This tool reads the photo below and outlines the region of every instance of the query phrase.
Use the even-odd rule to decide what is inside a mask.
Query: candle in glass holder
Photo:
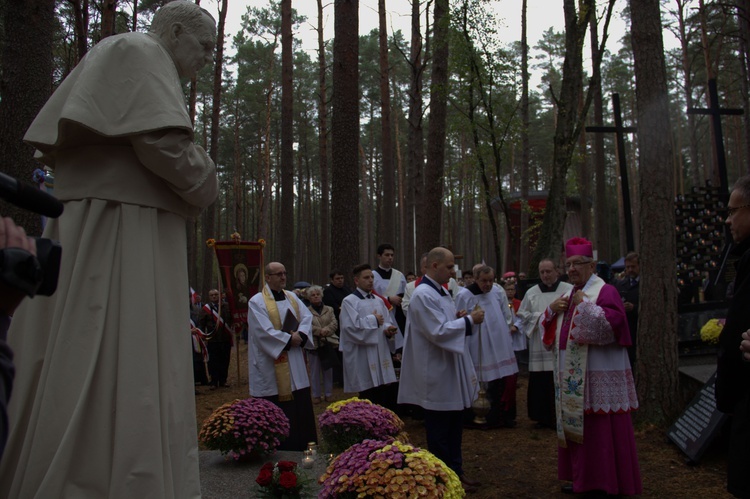
[[[301,466],[306,469],[309,469],[313,467],[314,463],[314,457],[311,450],[305,450],[303,454],[304,454],[302,460]]]
[[[316,456],[317,454],[317,444],[314,442],[309,442],[307,448],[308,451],[310,451],[312,456]]]

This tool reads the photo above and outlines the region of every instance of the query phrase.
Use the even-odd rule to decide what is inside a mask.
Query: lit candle
[[[308,445],[307,450],[310,451],[312,456],[316,456],[317,454],[317,444],[314,442],[309,442]]]
[[[313,467],[314,463],[314,458],[312,454],[312,451],[308,450],[306,450],[302,459],[302,463],[301,464],[303,468],[309,469]]]

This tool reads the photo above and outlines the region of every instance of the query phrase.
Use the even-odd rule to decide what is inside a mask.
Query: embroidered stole
[[[291,370],[288,357],[288,351],[283,351],[280,355],[274,362],[275,376],[277,385],[278,397],[280,402],[293,400],[291,378]],[[264,286],[262,291],[265,304],[270,319],[275,329],[281,330],[282,326],[282,322],[276,301],[269,289],[268,286]],[[287,299],[290,303],[299,322],[300,314],[299,307],[292,293],[284,290]]]
[[[555,380],[555,391],[558,444],[562,447],[567,447],[566,439],[581,444],[584,437],[584,427],[583,423],[585,383],[587,368],[588,344],[579,344],[574,341],[578,320],[578,311],[576,307],[567,311],[562,318],[558,317],[558,326],[553,348],[559,366],[554,370]],[[595,303],[605,281],[595,277],[589,280],[581,290],[586,296],[586,301]],[[570,323],[565,356],[564,365],[559,367],[560,345],[561,331],[566,323]],[[569,299],[571,304],[575,289],[570,292]]]

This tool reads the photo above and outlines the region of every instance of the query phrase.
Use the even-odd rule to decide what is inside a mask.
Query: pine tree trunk
[[[397,202],[395,187],[395,175],[393,147],[390,90],[388,37],[386,19],[386,9],[385,0],[378,0],[379,26],[379,54],[381,125],[382,186],[383,202],[379,211],[379,241],[395,243],[397,220],[395,207]]]
[[[330,255],[330,189],[328,157],[328,124],[326,69],[326,50],[324,42],[323,7],[322,0],[317,0],[318,14],[317,30],[318,34],[318,80],[319,84],[318,107],[318,128],[319,162],[321,189],[320,227],[321,231],[320,245],[322,268],[327,272],[332,269]]]
[[[528,57],[527,22],[527,6],[528,0],[523,0],[521,22],[522,27],[521,42],[522,92],[520,109],[522,122],[521,135],[521,182],[520,247],[519,270],[529,272],[529,246],[528,242],[529,214],[528,198],[530,189],[529,184],[530,151],[529,128],[530,123],[529,104],[529,80]]]
[[[539,240],[530,267],[530,272],[535,272],[540,260],[547,257],[557,261],[563,244],[563,232],[566,216],[566,178],[577,142],[579,115],[579,97],[582,91],[582,55],[583,43],[591,16],[595,14],[595,0],[582,0],[579,14],[576,8],[576,0],[564,0],[565,26],[565,55],[560,95],[557,101],[557,120],[554,141],[554,153],[552,177]]]
[[[418,234],[418,248],[430,249],[441,244],[443,180],[445,153],[448,85],[448,70],[450,14],[448,0],[435,0],[433,43],[434,47],[430,88],[430,120],[428,124],[428,134],[427,157],[425,172],[425,191],[424,210],[431,215],[426,217],[422,226],[417,228]]]
[[[4,26],[5,42],[2,49],[2,72],[0,76],[0,166],[1,170],[25,183],[31,183],[33,171],[41,166],[33,158],[34,148],[22,142],[24,134],[52,92],[51,84],[55,1],[50,0],[5,1]],[[23,226],[29,235],[40,236],[42,230],[40,216],[1,201],[0,206],[3,215],[13,218],[16,224]]]
[[[640,195],[643,219],[649,222],[641,225],[641,242],[640,263],[641,275],[637,354],[637,385],[640,403],[639,417],[655,424],[667,424],[677,414],[679,399],[677,342],[677,298],[675,261],[676,247],[674,232],[674,177],[670,118],[659,0],[630,0],[632,45],[634,54],[638,119],[640,186]]]
[[[423,162],[424,158],[422,118],[423,104],[422,90],[423,86],[423,69],[422,58],[424,58],[420,24],[420,0],[412,0],[410,58],[411,79],[409,93],[408,132],[408,152],[406,209],[407,213],[406,236],[408,240],[407,249],[404,258],[408,261],[416,261],[425,248],[418,246],[415,235],[416,227],[420,225],[424,216],[422,202],[424,191]]]
[[[359,93],[358,82],[359,78],[358,61],[359,42],[358,33],[359,19],[358,12],[359,0],[335,0],[333,84],[332,153],[332,177],[331,212],[336,216],[336,223],[332,224],[331,237],[331,255],[333,267],[343,269],[347,276],[359,260],[359,234],[355,228],[359,226],[359,200],[360,200],[358,159],[359,145]]]
[[[296,231],[293,224],[295,207],[294,178],[294,157],[293,144],[294,140],[293,119],[293,66],[292,11],[291,0],[281,0],[281,43],[282,47],[281,88],[281,156],[280,169],[281,181],[280,218],[283,223],[277,234],[280,245],[279,259],[290,271],[294,273],[295,253],[295,235]]]
[[[102,11],[101,24],[101,40],[109,36],[116,34],[115,27],[117,0],[103,0],[101,6]]]

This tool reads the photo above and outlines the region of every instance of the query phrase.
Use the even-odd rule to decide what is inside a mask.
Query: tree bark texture
[[[641,224],[641,243],[640,264],[641,274],[637,364],[637,386],[641,407],[638,416],[656,424],[665,424],[671,421],[679,409],[677,331],[677,298],[675,257],[676,253],[674,203],[674,173],[672,161],[672,133],[668,105],[668,94],[659,0],[630,0],[632,19],[631,31],[634,60],[638,117],[640,188],[642,216],[648,223]]]
[[[434,49],[432,61],[430,92],[430,117],[428,128],[427,160],[425,171],[425,192],[424,209],[430,216],[426,217],[423,224],[417,227],[418,239],[418,247],[428,250],[441,244],[443,181],[445,155],[448,85],[448,69],[450,22],[449,0],[435,0],[433,34],[432,42]]]
[[[319,162],[321,189],[320,212],[320,224],[321,230],[320,245],[322,268],[327,272],[332,269],[330,258],[330,198],[330,189],[328,155],[328,127],[327,122],[328,118],[327,99],[326,64],[326,48],[324,42],[323,5],[321,0],[317,0],[318,18],[317,22],[318,42],[318,80],[319,84],[318,107],[318,130]]]
[[[521,129],[521,183],[520,244],[519,271],[529,272],[529,256],[528,234],[530,215],[528,201],[530,186],[529,176],[530,158],[530,149],[529,130],[530,122],[529,99],[529,82],[527,24],[527,6],[528,0],[523,0],[521,18],[521,68],[522,90],[520,111],[522,124]]]
[[[415,262],[424,249],[417,245],[415,234],[416,228],[423,222],[425,214],[422,205],[424,194],[424,141],[422,124],[423,120],[423,67],[422,60],[423,56],[420,15],[420,0],[412,0],[411,26],[410,63],[411,78],[409,93],[408,130],[408,151],[406,199],[407,207],[407,213],[406,236],[408,240],[407,248],[409,248],[404,256],[405,261]]]
[[[292,272],[294,271],[295,251],[294,209],[296,204],[294,189],[293,116],[293,66],[292,11],[291,0],[281,0],[281,43],[282,47],[281,116],[281,193],[280,220],[283,222],[276,233],[280,244],[279,260]]]
[[[4,27],[5,39],[2,55],[2,72],[0,76],[0,162],[2,171],[26,183],[31,183],[33,171],[43,166],[33,159],[34,148],[21,140],[34,118],[51,94],[53,61],[52,55],[55,5],[55,0],[7,0],[5,7]],[[4,216],[9,216],[19,225],[23,226],[29,235],[40,236],[42,230],[40,216],[2,201],[0,207]]]
[[[332,177],[331,210],[337,219],[331,229],[331,249],[332,267],[344,270],[346,276],[358,262],[359,235],[356,229],[359,225],[359,205],[360,197],[358,168],[359,122],[358,53],[359,49],[358,28],[358,0],[335,0],[333,81],[332,154]]]
[[[565,53],[561,89],[557,102],[558,113],[554,141],[554,153],[552,177],[540,237],[531,262],[530,270],[535,276],[540,259],[549,258],[558,261],[563,246],[563,233],[566,217],[566,179],[576,145],[579,119],[579,97],[582,91],[582,76],[583,44],[590,18],[595,12],[595,0],[584,0],[580,2],[580,12],[577,11],[575,0],[564,0],[565,28]]]
[[[380,219],[378,224],[380,241],[385,242],[395,243],[397,221],[396,212],[396,182],[394,162],[390,92],[388,36],[386,18],[386,5],[385,0],[378,0],[379,24],[379,57],[380,81],[381,133],[382,183],[383,203],[378,211]]]

